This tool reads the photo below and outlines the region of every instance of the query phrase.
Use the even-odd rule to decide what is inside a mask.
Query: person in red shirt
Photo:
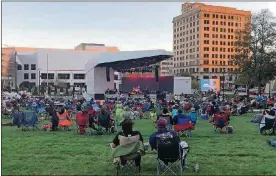
[[[239,99],[240,98],[236,97],[236,103],[239,103]]]

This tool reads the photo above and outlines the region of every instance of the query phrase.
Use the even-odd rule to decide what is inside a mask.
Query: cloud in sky
[[[110,46],[116,46],[123,50],[161,49],[172,50],[172,20],[174,16],[180,15],[182,2],[115,2],[117,3],[82,2],[2,2],[2,43],[13,46],[39,47],[56,48],[72,48],[80,43],[86,42],[89,43],[103,43]],[[253,12],[257,12],[268,7],[276,17],[276,2],[264,2],[260,3],[254,2],[206,2],[206,4],[234,7],[243,10],[250,10]]]

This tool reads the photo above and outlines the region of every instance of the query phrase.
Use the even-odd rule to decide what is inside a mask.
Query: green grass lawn
[[[116,175],[116,167],[112,164],[111,151],[108,145],[112,140],[115,135],[95,136],[78,135],[75,130],[67,132],[48,132],[38,131],[23,132],[16,127],[2,127],[2,174],[7,175],[95,175]],[[276,175],[276,149],[271,147],[265,142],[269,139],[276,140],[276,136],[262,136],[258,134],[258,129],[257,125],[248,122],[252,115],[249,116],[233,117],[231,120],[230,125],[234,127],[234,134],[224,135],[213,131],[211,125],[206,121],[200,120],[196,128],[192,133],[192,138],[188,139],[182,138],[188,143],[191,148],[188,157],[188,164],[189,168],[184,171],[184,175],[189,175],[193,174],[193,167],[195,163],[199,163],[200,169],[199,174],[206,175],[214,175],[218,174],[229,175],[247,174],[248,175],[264,175],[262,174]],[[150,151],[142,158],[142,174],[156,174],[156,155]],[[150,120],[135,121],[135,129],[140,130],[145,140],[148,141],[149,136],[154,130],[153,126]]]

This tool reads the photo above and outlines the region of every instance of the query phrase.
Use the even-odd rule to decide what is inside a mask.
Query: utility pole
[[[14,86],[16,89],[17,85],[17,64],[16,60],[17,56],[17,53],[14,47]]]

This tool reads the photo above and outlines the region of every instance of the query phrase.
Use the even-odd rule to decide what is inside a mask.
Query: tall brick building
[[[237,67],[234,65],[233,60],[235,53],[234,44],[236,31],[244,28],[246,24],[250,23],[251,17],[251,12],[249,11],[238,10],[234,8],[208,5],[201,3],[184,3],[182,6],[182,13],[173,19],[173,44],[174,58],[172,58],[173,68],[173,74],[180,74],[184,72],[188,72],[199,78],[211,79],[212,78],[219,78],[222,76],[222,72],[225,72],[226,80],[230,86],[235,77],[231,74]]]

